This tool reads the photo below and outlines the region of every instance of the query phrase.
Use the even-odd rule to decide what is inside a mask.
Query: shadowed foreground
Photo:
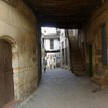
[[[45,74],[44,72],[42,82],[41,84],[37,91],[26,101],[21,105],[20,104],[19,108],[106,108],[108,104],[107,99],[108,101],[108,89],[102,90],[95,92],[92,91],[95,90],[96,86],[97,85],[92,84],[88,77],[78,77],[74,76],[71,72],[60,69],[54,69],[56,70],[48,71]]]

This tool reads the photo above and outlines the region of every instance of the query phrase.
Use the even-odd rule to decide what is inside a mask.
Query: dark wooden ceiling
[[[80,27],[83,23],[87,21],[90,16],[92,11],[99,5],[100,0],[25,0],[26,2],[28,1],[28,4],[35,10],[36,14],[38,17],[40,21],[43,26],[45,25],[48,26],[48,25],[63,27],[74,27],[72,26],[76,27]]]

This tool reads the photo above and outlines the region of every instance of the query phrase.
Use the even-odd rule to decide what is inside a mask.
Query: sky
[[[42,33],[46,35],[50,33],[56,33],[56,28],[50,27],[42,27],[41,30]]]

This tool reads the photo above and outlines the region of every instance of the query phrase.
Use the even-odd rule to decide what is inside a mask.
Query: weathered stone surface
[[[37,52],[37,47],[36,45],[37,41],[36,22],[35,18],[32,12],[23,2],[19,0],[15,0],[15,4],[11,5],[11,2],[7,3],[0,0],[0,39],[3,39],[9,42],[12,46],[12,57],[13,55],[12,64],[13,69],[14,87],[15,99],[24,99],[34,91],[34,90],[37,86],[37,79],[38,75],[37,58],[38,57]]]
[[[108,85],[108,64],[104,65],[102,61],[102,25],[105,24],[106,28],[106,38],[107,44],[108,42],[108,31],[107,33],[108,29],[108,3],[106,0],[105,3],[102,4],[102,6],[92,13],[92,17],[91,18],[88,22],[88,23],[84,28],[85,32],[86,44],[86,53],[85,51],[86,59],[86,64],[89,64],[89,56],[88,45],[91,44],[93,48],[93,58],[92,56],[93,62],[93,78],[98,84],[102,86],[103,85]],[[107,45],[107,53],[108,51],[108,44]],[[107,60],[108,62],[108,57]],[[108,53],[107,54],[108,56]]]

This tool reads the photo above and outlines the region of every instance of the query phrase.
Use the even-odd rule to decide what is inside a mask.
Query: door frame
[[[89,45],[89,76],[92,77],[93,77],[93,46],[91,45]]]
[[[12,53],[12,63],[13,75],[13,79],[14,93],[14,100],[19,100],[20,98],[18,91],[15,90],[18,89],[18,86],[15,84],[18,83],[19,78],[18,77],[19,67],[18,69],[19,65],[17,64],[19,64],[18,53],[18,47],[16,42],[11,36],[3,35],[4,36],[0,36],[0,40],[2,40],[6,41],[11,45]]]

